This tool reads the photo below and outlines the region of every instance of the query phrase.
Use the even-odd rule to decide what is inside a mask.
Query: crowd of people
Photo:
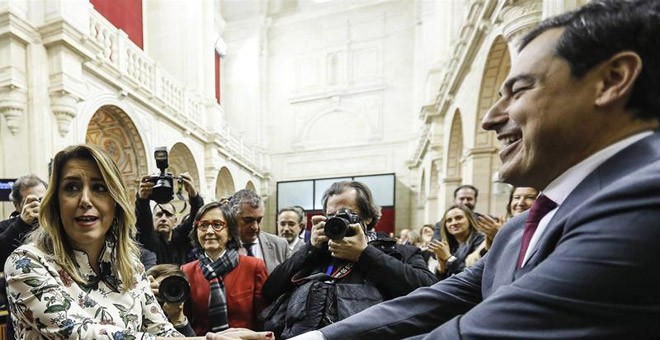
[[[655,338],[658,333],[660,269],[658,265],[660,197],[655,187],[660,171],[660,63],[660,3],[652,0],[596,0],[575,11],[547,19],[523,37],[518,56],[500,92],[501,97],[486,114],[481,125],[503,141],[501,177],[512,186],[506,210],[494,215],[477,210],[479,188],[466,184],[456,187],[453,200],[437,223],[402,229],[397,239],[376,229],[381,213],[369,187],[357,181],[335,181],[322,195],[322,213],[312,216],[310,229],[306,211],[297,205],[278,210],[275,235],[262,230],[265,205],[258,193],[245,189],[206,204],[188,172],[178,178],[188,195],[189,214],[183,217],[171,202],[153,202],[154,182],[151,176],[141,178],[135,199],[130,198],[117,165],[100,148],[85,144],[69,146],[55,155],[48,184],[33,174],[18,178],[10,195],[16,211],[0,224],[0,258],[7,287],[2,289],[11,313],[13,338],[126,339],[194,338],[203,339],[398,339],[412,337],[422,339],[586,339]]]

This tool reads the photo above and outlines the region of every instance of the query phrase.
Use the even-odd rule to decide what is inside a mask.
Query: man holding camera
[[[204,203],[202,198],[195,189],[190,173],[181,173],[180,180],[189,197],[190,211],[189,216],[184,219],[182,223],[175,227],[177,220],[175,207],[171,202],[156,204],[153,210],[153,216],[150,206],[154,185],[153,176],[143,176],[140,182],[136,200],[136,208],[138,235],[138,241],[142,243],[146,249],[153,251],[156,255],[158,264],[175,264],[179,265],[189,262],[187,256],[192,247],[188,235],[192,228],[193,217]]]
[[[273,322],[279,315],[265,315],[267,330],[272,330],[286,338],[333,323],[385,300],[405,295],[422,286],[428,286],[436,282],[435,276],[429,271],[419,249],[409,245],[397,245],[394,239],[379,238],[373,229],[380,217],[380,208],[373,201],[373,197],[368,187],[358,181],[335,182],[324,194],[322,198],[325,216],[313,216],[312,221],[313,225],[310,243],[305,245],[271,273],[262,290],[265,299],[271,302],[283,294],[290,293],[289,299],[279,298],[277,303],[301,307],[272,306],[268,308],[275,313],[283,308],[292,312],[286,315],[287,324]]]

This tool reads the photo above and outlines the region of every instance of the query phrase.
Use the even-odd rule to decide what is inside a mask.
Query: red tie
[[[546,196],[542,194],[534,201],[527,218],[522,239],[521,248],[517,263],[517,268],[521,268],[525,257],[525,255],[532,237],[536,230],[541,219],[550,211],[557,207],[557,204]]]

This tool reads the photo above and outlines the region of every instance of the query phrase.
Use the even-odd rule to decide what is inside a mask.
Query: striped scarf
[[[239,262],[239,253],[234,249],[227,249],[224,255],[214,262],[200,249],[194,249],[199,261],[199,265],[210,285],[209,304],[209,308],[208,312],[210,331],[215,332],[221,331],[229,328],[228,322],[225,287],[224,285],[223,276],[235,268]]]

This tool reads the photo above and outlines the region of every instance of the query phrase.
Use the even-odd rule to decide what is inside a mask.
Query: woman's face
[[[448,211],[445,216],[445,227],[448,233],[456,237],[461,237],[467,234],[469,227],[469,223],[467,217],[463,211],[459,208],[455,208]]]
[[[83,159],[71,159],[64,164],[57,194],[60,210],[60,217],[66,235],[74,248],[86,252],[90,255],[99,253],[104,245],[106,234],[110,228],[115,215],[115,209],[116,203],[110,194],[98,167],[94,161]]]
[[[434,232],[433,228],[429,227],[423,227],[421,231],[422,234],[421,234],[423,241],[427,243],[430,242],[433,236]]]
[[[533,188],[529,187],[517,187],[514,191],[512,197],[510,205],[510,209],[512,216],[516,216],[520,214],[529,209],[535,200],[538,194],[537,190]]]
[[[224,250],[229,239],[229,235],[226,221],[220,208],[213,208],[205,213],[195,224],[198,240],[203,249],[210,254],[219,255]],[[222,230],[216,230],[220,228]]]

